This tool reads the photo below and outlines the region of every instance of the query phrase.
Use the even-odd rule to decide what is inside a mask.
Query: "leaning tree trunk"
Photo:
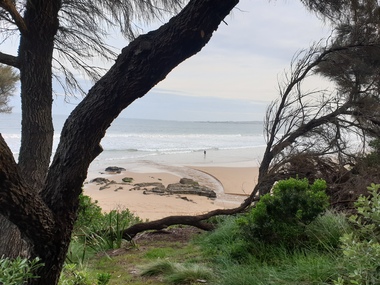
[[[54,133],[52,119],[52,57],[54,45],[54,39],[58,26],[57,14],[59,9],[60,1],[28,1],[24,19],[24,25],[20,27],[21,33],[18,60],[18,68],[20,69],[22,116],[21,148],[19,154],[19,170],[24,180],[29,186],[29,191],[38,192],[43,188],[51,157],[53,138]],[[11,256],[28,255],[28,250],[26,242],[21,240],[21,236],[16,227],[4,218],[0,216],[0,255]],[[12,247],[8,244],[12,240]]]
[[[107,129],[120,112],[135,100],[145,95],[152,87],[165,78],[170,71],[183,61],[200,51],[207,43],[218,26],[238,2],[238,0],[192,0],[179,14],[157,30],[139,37],[124,49],[109,72],[90,90],[88,94],[72,113],[66,122],[61,133],[61,140],[47,175],[44,188],[40,193],[28,191],[29,183],[23,183],[22,173],[11,160],[11,154],[0,148],[0,212],[17,225],[21,232],[31,244],[31,257],[39,256],[45,264],[38,272],[41,278],[28,282],[29,284],[52,285],[57,284],[69,243],[74,222],[77,214],[78,198],[90,163],[101,151],[100,142]]]

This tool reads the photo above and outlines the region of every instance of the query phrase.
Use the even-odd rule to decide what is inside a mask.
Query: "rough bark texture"
[[[22,173],[30,187],[38,191],[42,188],[48,169],[51,156],[54,130],[52,120],[52,57],[54,46],[54,37],[58,28],[58,13],[60,6],[60,1],[43,1],[36,0],[32,1],[28,1],[24,18],[24,23],[28,29],[21,36],[19,51],[22,109],[22,135],[21,146],[19,156],[19,165]]]
[[[37,273],[42,277],[32,281],[28,284],[52,285],[57,284],[69,243],[74,222],[76,218],[78,205],[78,197],[90,163],[101,151],[100,142],[111,123],[119,113],[136,99],[143,96],[156,84],[165,78],[170,71],[184,60],[200,51],[207,43],[218,26],[239,0],[193,0],[174,18],[157,30],[139,37],[124,49],[109,72],[93,87],[67,120],[61,133],[61,139],[51,166],[47,169],[48,161],[45,152],[50,152],[52,131],[51,120],[51,80],[46,80],[51,74],[50,66],[52,47],[52,40],[56,27],[55,17],[59,7],[60,1],[37,0],[29,1],[25,16],[26,30],[22,35],[19,58],[21,71],[23,120],[22,125],[23,140],[20,153],[19,166],[13,161],[12,154],[0,138],[0,212],[20,229],[22,236],[31,246],[30,257],[39,256],[45,264]],[[41,28],[32,29],[36,25]]]
[[[52,116],[51,112],[52,106],[52,56],[54,44],[54,39],[58,26],[57,16],[61,1],[35,1],[28,1],[25,14],[22,19],[10,2],[6,8],[13,17],[18,26],[21,33],[18,59],[3,56],[4,62],[19,68],[21,84],[22,114],[22,137],[19,155],[19,170],[29,187],[29,191],[41,191],[48,169],[52,152],[53,132]],[[5,254],[11,256],[17,256],[21,251],[28,256],[26,243],[20,239],[20,234],[15,227],[5,219],[0,218],[1,225],[0,254]],[[9,240],[14,240],[13,246],[9,247]]]

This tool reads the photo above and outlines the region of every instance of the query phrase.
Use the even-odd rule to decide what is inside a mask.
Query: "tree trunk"
[[[42,189],[48,169],[51,157],[54,132],[52,118],[52,58],[54,46],[54,37],[57,31],[58,25],[57,15],[59,10],[58,1],[36,1],[28,1],[26,12],[24,18],[25,23],[29,30],[26,33],[21,35],[19,50],[22,113],[22,134],[21,146],[19,156],[19,166],[22,173],[30,187],[38,191]]]
[[[130,105],[134,100],[145,95],[152,87],[165,78],[170,71],[184,60],[197,53],[205,46],[220,23],[239,1],[237,0],[192,0],[179,14],[157,30],[139,37],[124,49],[111,69],[90,91],[68,118],[61,133],[61,140],[45,180],[44,166],[39,167],[40,179],[45,182],[41,192],[34,191],[31,196],[27,186],[37,185],[30,179],[24,185],[17,185],[17,179],[23,177],[25,172],[33,171],[31,166],[25,161],[21,170],[7,166],[10,156],[0,156],[0,195],[0,212],[18,227],[25,238],[31,245],[31,257],[39,256],[45,264],[38,272],[41,278],[28,282],[29,284],[52,285],[57,284],[69,243],[74,222],[76,218],[78,205],[78,197],[90,163],[101,151],[100,142],[111,123],[123,109]],[[36,116],[28,119],[37,119],[42,125],[49,115],[44,111],[38,111]],[[37,95],[43,102],[36,105],[44,108],[52,102],[39,91]],[[50,127],[37,129],[43,139],[50,136]],[[33,96],[27,96],[23,104],[35,104]],[[33,141],[33,134],[26,131],[26,135]],[[29,42],[24,42],[21,46],[28,47]],[[27,156],[25,145],[22,155]],[[22,76],[24,80],[27,75],[25,70]],[[35,78],[40,75],[35,72]],[[35,127],[32,121],[30,127]],[[25,87],[24,92],[28,91]]]
[[[20,41],[18,60],[20,72],[22,112],[22,137],[18,163],[20,172],[24,180],[29,186],[29,191],[33,191],[37,192],[41,190],[44,184],[50,161],[52,152],[53,135],[54,133],[52,121],[52,57],[54,45],[54,37],[57,31],[58,25],[57,15],[60,5],[60,1],[43,1],[36,0],[27,2],[27,8],[24,17],[24,22],[27,30],[22,30]],[[0,242],[0,255],[11,256],[19,256],[21,251],[24,255],[28,255],[25,241],[21,240],[21,236],[17,229],[4,218],[0,218],[1,237]],[[8,245],[11,239],[13,242],[12,246]]]

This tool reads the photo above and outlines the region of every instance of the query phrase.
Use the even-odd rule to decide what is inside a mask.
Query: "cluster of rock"
[[[123,183],[118,183],[112,180],[113,181],[107,180],[109,179],[99,177],[94,179],[89,182],[92,183],[96,183],[102,185],[98,190],[103,190],[109,188],[113,184],[118,184],[122,185],[124,184],[133,185],[133,188],[130,189],[130,191],[135,190],[143,190],[145,195],[146,194],[171,195],[180,194],[193,195],[204,196],[210,198],[216,198],[216,193],[212,190],[207,187],[199,185],[199,183],[191,179],[187,178],[181,178],[179,183],[170,184],[166,187],[160,182],[156,182],[138,183],[132,184],[133,179],[129,177],[122,178]],[[124,188],[120,187],[116,190],[122,189]]]
[[[183,194],[203,196],[210,198],[216,198],[216,193],[212,190],[207,187],[199,185],[199,183],[191,179],[187,178],[181,178],[179,183],[169,184],[166,188],[162,183],[158,182],[148,183],[139,183],[135,184],[133,189],[138,190],[144,190],[144,194],[157,194],[164,195]]]

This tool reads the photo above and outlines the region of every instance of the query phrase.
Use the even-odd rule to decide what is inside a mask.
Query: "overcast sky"
[[[121,114],[122,117],[154,119],[177,120],[241,121],[254,120],[263,120],[265,109],[269,102],[278,96],[278,80],[289,65],[293,56],[297,51],[307,48],[313,43],[329,36],[331,30],[324,23],[313,14],[309,12],[297,1],[242,0],[229,16],[225,20],[227,24],[222,23],[207,46],[199,53],[182,63],[144,97],[136,101]],[[71,99],[69,103],[65,103],[61,95],[54,99],[54,113],[59,114],[69,114],[80,99]],[[15,113],[20,111],[19,99],[17,95],[12,101]],[[126,42],[118,41],[116,45],[124,46]]]

